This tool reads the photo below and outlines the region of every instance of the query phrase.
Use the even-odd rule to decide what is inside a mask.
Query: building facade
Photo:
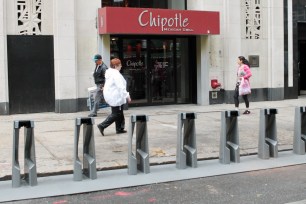
[[[109,64],[111,57],[119,57],[123,64],[122,73],[127,80],[128,88],[133,100],[132,106],[166,105],[191,103],[202,105],[221,103],[232,103],[236,79],[237,57],[242,55],[249,59],[253,75],[251,79],[252,92],[250,101],[282,100],[297,97],[306,91],[306,87],[303,83],[306,73],[303,69],[306,59],[303,54],[306,50],[305,21],[306,23],[305,10],[306,0],[167,0],[152,0],[148,1],[128,0],[0,0],[0,115],[20,113],[45,112],[67,113],[87,110],[88,87],[94,86],[92,74],[95,65],[92,60],[93,54],[100,53],[105,63]],[[219,87],[212,86],[212,82],[220,83]]]

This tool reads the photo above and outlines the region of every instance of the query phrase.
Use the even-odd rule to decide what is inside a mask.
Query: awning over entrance
[[[114,7],[105,7],[98,10],[98,22],[99,34],[146,34],[178,35],[205,35],[220,34],[220,25],[219,12],[201,11],[180,10],[160,9],[138,8]]]

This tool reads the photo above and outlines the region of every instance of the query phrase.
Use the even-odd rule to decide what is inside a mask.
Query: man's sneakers
[[[92,113],[87,116],[89,117],[97,117],[97,114]]]
[[[98,124],[97,126],[99,130],[102,135],[103,137],[104,135],[104,130],[105,128],[101,125],[103,124]],[[118,131],[117,129],[116,134],[120,134],[127,133],[127,131],[123,129],[119,130]]]

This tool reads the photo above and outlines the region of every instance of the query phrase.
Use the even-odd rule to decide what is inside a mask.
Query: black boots
[[[102,124],[103,123],[97,125],[97,126],[99,130],[102,135],[103,137],[104,135],[104,129],[105,129]],[[127,131],[123,129],[119,129],[121,130],[116,130],[116,134],[120,134],[127,133]]]
[[[101,123],[97,125],[99,129],[101,134],[104,136],[104,129],[111,125],[114,121],[116,124],[116,133],[119,134],[125,133],[128,131],[124,130],[125,123],[124,114],[123,116],[123,111],[122,107],[112,107],[112,113]]]
[[[102,125],[100,124],[97,125],[97,126],[99,130],[102,135],[103,137],[104,135],[104,129]]]

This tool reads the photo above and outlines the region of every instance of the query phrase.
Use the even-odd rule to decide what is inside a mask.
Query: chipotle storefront
[[[98,18],[99,32],[101,39],[101,50],[104,60],[106,56],[105,52],[109,53],[110,58],[117,57],[122,60],[122,73],[127,81],[127,88],[132,98],[132,106],[169,104],[197,103],[197,49],[196,36],[205,35],[219,34],[219,12],[194,11],[161,9],[135,8],[113,7],[105,7],[98,10]]]

